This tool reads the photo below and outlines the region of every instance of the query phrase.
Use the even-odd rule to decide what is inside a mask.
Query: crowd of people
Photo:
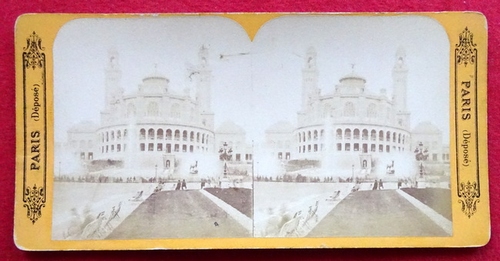
[[[300,182],[304,183],[306,182],[317,183],[321,182],[326,183],[350,183],[355,181],[360,183],[363,179],[358,178],[355,180],[351,177],[347,178],[336,177],[330,176],[332,177],[325,177],[321,178],[317,176],[313,177],[304,176],[300,174],[294,175],[288,174],[284,174],[284,175],[272,177],[262,176],[255,176],[253,181],[276,182]]]
[[[79,176],[59,175],[54,176],[54,181],[59,182],[71,182],[94,183],[149,183],[164,182],[173,181],[163,177],[154,178],[156,177],[150,177],[148,178],[135,176],[131,177],[113,177],[102,175],[83,175]]]

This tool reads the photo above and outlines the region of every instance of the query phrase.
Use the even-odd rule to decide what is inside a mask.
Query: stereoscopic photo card
[[[14,241],[21,250],[208,249],[265,248],[437,247],[466,247],[486,245],[490,237],[486,115],[487,51],[487,22],[482,14],[470,12],[435,13],[290,13],[184,14],[27,14],[18,18],[15,30],[16,104],[16,192]]]

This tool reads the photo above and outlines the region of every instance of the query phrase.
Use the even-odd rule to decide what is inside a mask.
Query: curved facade
[[[208,154],[215,154],[214,131],[214,117],[210,107],[210,86],[211,72],[208,62],[208,50],[203,46],[199,52],[199,64],[196,69],[197,83],[194,98],[188,88],[180,94],[171,90],[168,78],[156,72],[144,78],[134,93],[124,94],[120,83],[121,73],[118,61],[118,52],[111,50],[109,54],[109,60],[106,72],[106,104],[101,113],[101,123],[97,131],[96,154],[93,159],[100,160],[112,160],[123,161],[125,168],[142,169],[155,168],[158,173],[177,176],[178,172],[189,172],[186,166],[196,164]],[[180,166],[185,167],[181,171]]]
[[[302,70],[303,79],[302,86],[302,102],[300,110],[297,115],[297,125],[291,133],[293,147],[290,157],[285,159],[298,160],[313,160],[322,162],[323,175],[334,176],[359,176],[363,177],[376,176],[385,176],[389,165],[394,169],[394,161],[411,157],[410,113],[406,110],[406,80],[408,71],[405,62],[405,54],[403,49],[399,49],[396,53],[395,64],[392,71],[393,81],[393,96],[389,98],[385,89],[381,88],[380,93],[371,93],[366,86],[366,80],[352,71],[340,79],[331,93],[322,94],[318,84],[319,71],[316,65],[316,51],[311,47],[307,52],[305,58],[305,64]]]

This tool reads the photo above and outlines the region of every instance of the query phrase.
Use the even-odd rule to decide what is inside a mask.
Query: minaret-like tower
[[[409,120],[410,114],[407,110],[407,81],[408,69],[406,63],[406,55],[405,50],[401,47],[399,47],[396,53],[396,59],[395,64],[393,68],[392,74],[393,80],[393,105],[395,110],[397,123],[400,126],[409,129],[410,124]]]
[[[311,46],[306,53],[305,59],[305,63],[304,67],[302,71],[303,78],[302,85],[302,110],[305,111],[313,101],[319,97],[320,91],[317,86],[318,86],[318,71],[316,62],[317,56],[316,50]]]
[[[197,84],[197,93],[196,97],[201,113],[211,113],[211,70],[209,66],[209,60],[208,49],[203,45],[200,49],[198,54],[199,62],[199,76]]]
[[[214,115],[211,109],[211,80],[212,78],[211,69],[209,65],[209,57],[208,48],[203,45],[200,49],[198,55],[199,60],[198,71],[199,75],[197,83],[196,99],[201,117],[201,124],[209,129],[213,129],[214,123]]]
[[[105,71],[105,103],[106,103],[105,107],[108,108],[113,105],[117,103],[122,99],[123,91],[121,87],[121,82],[122,72],[119,65],[119,56],[118,52],[114,49],[110,49],[108,52],[108,59]]]

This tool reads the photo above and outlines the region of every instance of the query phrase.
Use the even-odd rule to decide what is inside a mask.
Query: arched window
[[[390,142],[391,137],[391,133],[388,131],[387,130],[386,137],[386,141]]]
[[[164,135],[163,129],[158,129],[157,132],[157,139],[159,140],[163,140],[163,133]]]
[[[110,141],[109,140],[109,134],[110,133],[106,132],[106,142]]]
[[[179,139],[180,141],[180,131],[179,130],[175,130],[174,135],[174,139],[178,141]]]
[[[115,137],[114,132],[115,131],[111,131],[111,141],[113,141]]]
[[[371,135],[371,140],[374,141],[376,141],[376,137],[377,135],[376,130],[372,129],[371,133],[370,137]]]
[[[367,108],[367,117],[370,118],[376,118],[377,116],[377,112],[376,105],[374,103],[370,103]]]
[[[200,133],[198,132],[196,136],[196,142],[200,142]]]
[[[368,140],[368,130],[367,129],[363,129],[362,134],[362,140]]]
[[[381,129],[379,132],[379,141],[383,141],[384,139],[384,133]]]
[[[342,130],[341,129],[337,129],[336,132],[336,138],[340,140],[342,139]]]
[[[308,131],[308,135],[307,140],[310,141],[311,139],[311,135],[312,137],[311,132],[312,131]]]
[[[323,140],[324,138],[324,131],[325,133],[324,129],[321,129],[320,134],[320,139]]]
[[[344,134],[345,139],[350,140],[351,138],[351,131],[348,127],[345,131],[345,136]]]
[[[151,102],[148,104],[147,111],[147,115],[150,116],[159,116],[159,108],[157,103],[155,102]]]
[[[185,129],[183,132],[183,141],[187,141],[188,137],[188,133]]]
[[[205,134],[203,134],[202,137],[202,144],[205,143]],[[232,142],[229,143],[232,144]]]
[[[306,135],[304,131],[302,134],[303,142],[307,141],[306,140]]]
[[[193,142],[194,142],[194,133],[192,130],[190,133],[190,141]]]
[[[117,140],[121,140],[121,132],[122,131],[118,130],[116,136]]]
[[[396,134],[397,133],[393,132],[393,142],[396,142]]]
[[[166,134],[166,140],[172,140],[172,130],[171,129],[167,129]]]
[[[347,102],[344,106],[344,116],[349,117],[354,117],[355,115],[355,108],[353,103],[351,102]]]
[[[316,130],[314,130],[314,135],[313,133],[314,140],[317,140],[318,138],[318,131]]]
[[[355,136],[353,137],[356,141],[357,140],[360,138],[360,133],[359,129],[354,129],[353,135]]]
[[[150,128],[148,131],[148,139],[153,140],[155,135],[155,133],[154,129]]]
[[[298,138],[300,144],[302,136],[300,132],[298,134]]]
[[[401,143],[401,134],[398,134],[398,143]]]
[[[176,118],[176,119],[180,118],[181,112],[180,105],[176,103],[175,103],[173,104],[172,104],[171,108],[170,115],[172,118]]]
[[[127,137],[127,129],[124,129],[123,134],[123,138],[126,139]]]
[[[145,129],[140,129],[140,138],[141,140],[145,139],[146,133]]]
[[[134,117],[136,114],[136,109],[133,103],[129,103],[127,106],[127,117]]]

